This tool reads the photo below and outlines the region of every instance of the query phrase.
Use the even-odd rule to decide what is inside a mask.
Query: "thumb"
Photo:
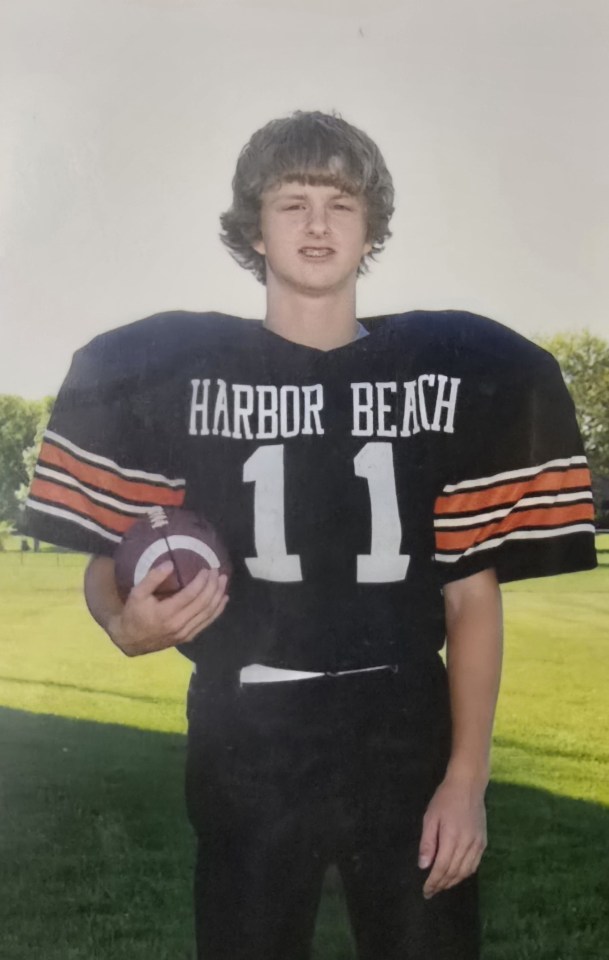
[[[168,560],[152,568],[140,582],[133,589],[131,593],[140,599],[152,596],[161,583],[174,571],[174,565],[172,561]]]
[[[422,869],[428,868],[434,860],[437,851],[438,835],[438,829],[439,825],[437,819],[430,818],[424,821],[423,829],[419,846],[418,866]]]

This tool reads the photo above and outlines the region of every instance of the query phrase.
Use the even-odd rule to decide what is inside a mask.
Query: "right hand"
[[[155,592],[173,570],[173,564],[168,561],[151,570],[137,586],[133,587],[120,613],[113,615],[107,629],[114,643],[128,656],[137,656],[189,642],[221,615],[225,608],[229,598],[226,592],[227,577],[216,570],[203,570],[184,588],[171,596],[163,599],[156,598]]]

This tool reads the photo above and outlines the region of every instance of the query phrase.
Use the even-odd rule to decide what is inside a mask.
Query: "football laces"
[[[162,507],[155,507],[150,510],[148,514],[152,528],[157,529],[167,525],[168,523],[167,515]]]

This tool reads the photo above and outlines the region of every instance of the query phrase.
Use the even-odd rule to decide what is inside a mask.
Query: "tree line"
[[[537,342],[552,353],[560,363],[565,380],[573,398],[589,462],[594,478],[597,517],[602,525],[609,526],[609,342],[586,331],[560,334],[545,338],[538,338]],[[22,505],[31,481],[40,443],[52,409],[54,398],[50,397],[35,401],[12,395],[0,395],[0,522],[11,527],[17,525]]]
[[[553,335],[536,341],[554,355],[560,364],[563,376],[573,399],[588,461],[592,472],[597,525],[603,528],[609,528],[609,342],[585,331]]]
[[[54,397],[46,397],[41,400],[28,400],[16,395],[0,395],[0,521],[11,524],[18,523],[22,503],[29,487],[43,433],[48,421],[54,401]]]

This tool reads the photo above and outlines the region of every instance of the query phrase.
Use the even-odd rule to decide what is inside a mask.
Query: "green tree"
[[[13,531],[13,524],[9,521],[0,521],[0,552],[4,552],[6,550],[6,546],[11,542]]]
[[[0,520],[13,522],[18,518],[19,506],[14,493],[28,478],[23,458],[23,450],[33,443],[40,415],[41,401],[29,401],[15,395],[0,395]]]
[[[22,450],[22,462],[24,466],[25,476],[24,480],[15,491],[15,497],[20,506],[24,504],[27,498],[34,474],[35,468],[43,438],[52,410],[54,402],[54,397],[47,397],[38,402],[38,412],[35,433],[31,443]]]
[[[566,382],[575,404],[578,420],[591,469],[598,476],[609,477],[609,342],[593,335],[588,330],[557,335],[547,338],[540,339],[539,343],[553,354],[559,362]]]

